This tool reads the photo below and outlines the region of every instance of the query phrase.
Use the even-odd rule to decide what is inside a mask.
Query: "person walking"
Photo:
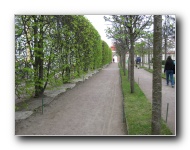
[[[164,73],[166,73],[166,81],[167,85],[169,85],[169,81],[171,81],[171,85],[173,89],[174,86],[174,81],[173,76],[174,72],[173,71],[175,66],[173,60],[172,61],[171,56],[168,56],[166,62],[165,61]]]
[[[139,57],[138,57],[136,59],[136,69],[138,66],[138,70],[141,62],[141,58]]]

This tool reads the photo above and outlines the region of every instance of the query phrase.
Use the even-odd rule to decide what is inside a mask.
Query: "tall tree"
[[[153,42],[153,31],[152,30],[150,31],[145,31],[143,35],[142,36],[143,39],[145,43],[146,51],[146,55],[148,52],[148,67],[150,70],[151,55],[153,51],[152,52]]]
[[[152,134],[154,135],[158,135],[160,134],[161,124],[161,112],[162,94],[162,84],[161,80],[162,66],[161,59],[162,61],[162,16],[160,15],[155,15],[154,18],[154,27],[153,46],[153,82],[152,101]]]
[[[124,16],[125,20],[124,25],[127,29],[126,28],[125,32],[126,30],[129,35],[130,47],[129,54],[130,52],[130,83],[131,93],[134,93],[134,44],[137,39],[139,39],[143,30],[150,27],[151,23],[151,15],[126,15]]]
[[[147,41],[148,49],[148,67],[150,70],[150,59],[151,61],[150,56],[151,51],[152,53],[151,46],[153,42],[153,37],[152,39],[153,35],[152,33],[148,33],[147,37],[148,43]]]
[[[174,16],[170,15],[164,15],[163,30],[164,47],[165,57],[165,61],[167,58],[167,56],[168,48],[172,48],[175,47],[175,20]],[[174,44],[171,44],[172,43]]]
[[[43,65],[44,54],[43,45],[43,32],[44,34],[43,27],[43,20],[44,16],[43,15],[41,16],[33,16],[34,22],[34,27],[33,25],[34,33],[34,44],[35,54],[34,52],[35,58],[35,63],[34,67],[35,71],[35,97],[39,97],[42,93],[43,94],[44,89],[42,88],[44,87],[43,82],[43,70],[44,72]]]
[[[125,31],[125,29],[123,25],[124,24],[123,19],[120,15],[113,15],[110,17],[106,17],[106,16],[104,17],[105,21],[108,21],[112,23],[112,28],[108,28],[106,32],[107,32],[107,36],[108,38],[112,38],[115,42],[114,41],[116,48],[117,52],[120,57],[120,65],[122,66],[124,73],[125,76],[126,74],[126,54],[128,50],[129,52],[128,47],[128,43],[126,43],[126,39],[127,35]]]
[[[59,15],[53,16],[47,15],[16,15],[15,18],[15,92],[18,98],[26,98],[25,95],[30,96],[35,96],[37,97],[41,95],[47,87],[49,88],[61,85],[85,73],[89,70],[97,69],[103,66],[102,61],[104,59],[104,65],[110,63],[112,59],[111,51],[106,43],[104,43],[105,50],[105,57],[103,58],[102,53],[102,43],[101,38],[97,30],[93,26],[88,19],[83,16],[77,15]]]
[[[145,49],[145,43],[146,45],[145,41],[141,40],[143,41],[137,42],[136,41],[135,48],[136,52],[135,50],[136,54],[138,54],[142,59],[142,67],[144,67],[144,56],[146,52]]]
[[[136,40],[140,38],[141,32],[147,28],[149,28],[151,24],[151,15],[113,15],[112,18],[106,18],[105,16],[105,20],[111,22],[113,27],[112,28],[114,32],[111,32],[112,38],[117,39],[124,39],[121,41],[124,41],[124,47],[126,47],[127,51],[129,47],[129,54],[130,60],[128,69],[130,73],[130,83],[131,93],[134,93],[134,44]],[[124,53],[121,52],[121,56],[125,57],[125,54],[127,53],[122,52]],[[125,59],[122,60],[125,61]],[[109,31],[108,33],[110,34]],[[123,64],[125,64],[124,62]]]

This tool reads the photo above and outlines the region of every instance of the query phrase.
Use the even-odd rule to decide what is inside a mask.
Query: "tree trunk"
[[[148,46],[148,67],[150,70],[150,46]],[[149,43],[149,38],[148,40],[148,45]]]
[[[125,60],[126,62],[125,52],[126,51],[122,50],[122,60],[123,68],[124,76],[126,76],[126,69]]]
[[[150,70],[150,47],[148,50],[148,67]]]
[[[39,66],[39,58],[37,50],[38,52],[38,42],[37,35],[38,33],[37,20],[36,16],[34,16],[34,22],[35,24],[33,28],[34,30],[34,49],[35,49],[34,53],[35,57],[34,70],[35,89],[35,97],[38,97],[39,95],[39,83],[38,79],[39,69],[38,70]]]
[[[131,66],[131,57],[129,52],[128,65],[128,81],[130,81],[130,74],[131,76],[130,72],[131,68],[130,70]]]
[[[130,55],[131,53],[130,60],[131,62],[130,67],[131,65],[130,70],[130,83],[131,93],[134,93],[134,37],[132,31],[132,29],[130,29],[130,37],[131,47],[130,52],[131,50]]]
[[[44,58],[43,49],[43,26],[42,24],[43,20],[43,16],[41,16],[41,20],[39,20],[40,19],[36,17],[38,16],[34,16],[34,23],[35,21],[34,30],[34,40],[35,56],[35,63],[34,67],[35,73],[35,97],[39,97],[43,92],[44,91],[43,80],[43,56]],[[39,21],[41,21],[40,24],[40,26],[39,26]],[[38,29],[38,25],[39,27]],[[39,33],[38,32],[39,29]]]
[[[154,57],[153,66],[153,82],[152,101],[152,134],[154,135],[158,135],[160,134],[161,126],[161,111],[162,93],[162,89],[161,74],[162,64],[161,66],[162,54],[162,16],[160,15],[155,15],[154,18],[154,32],[153,51],[153,59]]]
[[[165,62],[167,58],[167,37],[165,35],[164,39],[165,37],[164,41],[165,39]]]
[[[50,56],[48,61],[47,68],[46,81],[44,85],[43,91],[43,93],[46,88],[49,80],[49,78],[50,68],[52,60],[51,58],[52,50],[50,52]]]
[[[167,58],[167,34],[168,30],[167,29],[167,25],[166,21],[167,19],[165,15],[165,25],[164,34],[164,38],[165,46],[164,44],[165,52],[165,62]]]
[[[144,57],[143,46],[142,47],[142,62],[141,67],[144,67]]]
[[[119,57],[120,65],[122,68],[122,57],[121,53]]]
[[[39,45],[39,84],[40,82],[39,89],[39,93],[40,95],[44,93],[42,92],[45,90],[44,87],[43,83],[44,85],[43,76],[44,76],[43,73],[44,75],[43,70],[44,72],[43,65],[44,59],[43,44],[43,16],[44,15],[40,16],[40,23],[41,21],[40,26],[40,30]]]

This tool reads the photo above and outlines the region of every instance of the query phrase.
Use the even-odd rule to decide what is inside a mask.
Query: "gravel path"
[[[118,64],[112,62],[108,67],[103,69],[98,73],[94,75],[89,79],[84,82],[82,82],[72,89],[68,91],[61,95],[48,105],[49,106],[44,107],[44,111],[43,115],[39,112],[35,113],[30,117],[15,124],[15,134],[18,135],[126,135],[126,125],[123,121],[123,107],[122,103],[123,99],[121,91],[119,72]]]

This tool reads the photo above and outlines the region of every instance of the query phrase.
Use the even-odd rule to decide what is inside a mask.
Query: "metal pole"
[[[166,118],[166,124],[167,122],[168,115],[169,103],[167,103],[167,107]]]

